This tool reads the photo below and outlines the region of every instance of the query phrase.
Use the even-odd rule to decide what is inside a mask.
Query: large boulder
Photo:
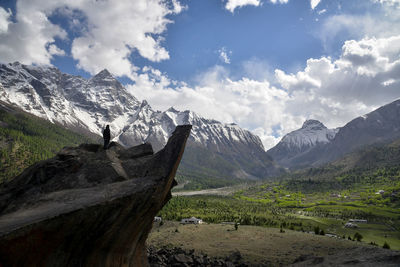
[[[33,165],[0,189],[0,266],[148,266],[145,242],[151,228],[154,217],[171,197],[171,188],[176,184],[174,177],[183,153],[186,141],[190,133],[191,125],[177,127],[164,148],[154,155],[150,143],[126,149],[114,142],[107,151],[99,145],[88,144],[77,147],[64,148],[56,157]]]

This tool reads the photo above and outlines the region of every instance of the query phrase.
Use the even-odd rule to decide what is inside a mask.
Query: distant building
[[[202,219],[194,218],[196,217],[192,217],[190,218],[186,218],[181,220],[181,223],[184,224],[201,224],[203,223]]]
[[[348,228],[358,228],[358,225],[354,223],[349,222],[345,224],[345,227]]]
[[[162,220],[162,218],[160,217],[156,217],[158,216],[154,217],[154,221],[152,222],[161,222]]]

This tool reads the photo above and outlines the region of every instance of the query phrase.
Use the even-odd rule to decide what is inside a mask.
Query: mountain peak
[[[179,111],[173,107],[170,107],[167,111],[175,113],[178,113]]]
[[[23,65],[18,61],[16,61],[14,62],[9,64],[13,66],[18,66]]]
[[[145,100],[144,99],[140,105],[140,108],[142,108],[146,106],[149,106],[148,102]]]
[[[98,73],[94,76],[93,75],[92,79],[101,80],[111,79],[115,80],[115,78],[113,76],[107,69],[104,69]]]
[[[302,129],[327,129],[327,128],[324,124],[317,120],[311,119],[309,119],[304,122],[302,126]]]

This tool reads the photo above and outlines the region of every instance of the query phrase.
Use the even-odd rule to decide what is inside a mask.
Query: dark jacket
[[[110,140],[111,135],[110,134],[110,129],[108,126],[104,129],[103,134],[103,139],[106,140]]]

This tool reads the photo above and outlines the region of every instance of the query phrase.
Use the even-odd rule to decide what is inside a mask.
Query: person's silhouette
[[[105,129],[103,131],[104,147],[104,149],[107,149],[110,141],[110,137],[111,137],[109,125],[107,125]]]

